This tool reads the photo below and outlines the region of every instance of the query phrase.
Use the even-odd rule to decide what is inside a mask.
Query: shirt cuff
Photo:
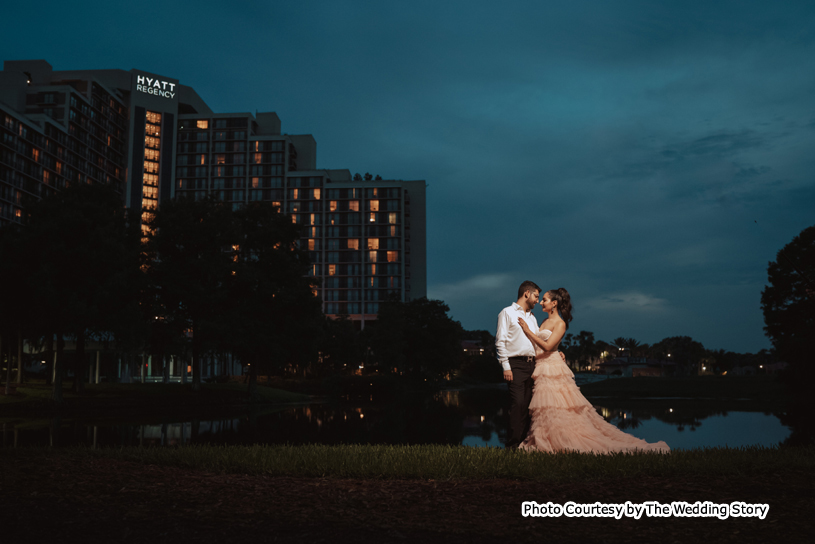
[[[508,361],[506,362],[502,362],[501,364],[504,371],[508,371],[511,370],[509,362]]]

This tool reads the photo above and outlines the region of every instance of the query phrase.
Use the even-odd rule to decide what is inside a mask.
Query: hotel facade
[[[173,78],[137,70],[100,70],[56,71],[44,60],[5,61],[0,77],[0,224],[21,221],[26,205],[74,183],[109,183],[121,194],[124,205],[147,213],[178,194],[198,199],[211,194],[237,208],[253,201],[275,206],[302,228],[301,248],[307,250],[312,263],[310,275],[320,279],[324,313],[332,317],[347,315],[361,326],[375,318],[381,303],[394,295],[405,301],[426,296],[426,251],[425,180],[353,179],[348,169],[317,169],[315,141],[311,135],[281,134],[281,121],[275,113],[214,113],[194,90]]]

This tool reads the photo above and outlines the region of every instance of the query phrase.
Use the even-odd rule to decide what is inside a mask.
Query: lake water
[[[56,421],[14,421],[2,425],[3,445],[7,447],[34,445],[165,446],[201,443],[231,444],[278,443],[317,443],[460,444],[476,447],[502,447],[507,433],[505,407],[508,396],[505,387],[439,392],[432,396],[407,397],[394,402],[375,402],[373,398],[337,400],[261,409],[228,417],[181,421],[170,418],[132,419],[125,421],[98,419],[67,419]],[[757,412],[744,403],[728,406],[681,399],[662,399],[646,401],[622,401],[615,399],[592,399],[598,412],[608,421],[625,431],[650,442],[664,440],[673,450],[720,446],[775,446],[789,437],[792,429],[782,423],[783,412]]]

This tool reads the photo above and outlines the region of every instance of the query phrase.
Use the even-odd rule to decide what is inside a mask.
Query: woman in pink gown
[[[523,320],[519,320],[522,328],[536,348],[536,364],[532,377],[534,381],[533,396],[529,406],[531,421],[530,431],[520,446],[523,450],[553,452],[578,451],[598,454],[641,451],[666,453],[671,450],[665,442],[649,443],[624,432],[604,420],[580,392],[574,381],[574,375],[557,352],[557,348],[571,320],[571,304],[568,292],[562,288],[546,292],[542,297],[540,304],[548,316],[537,331],[532,332]]]

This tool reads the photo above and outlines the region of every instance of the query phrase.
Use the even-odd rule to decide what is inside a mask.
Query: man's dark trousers
[[[512,357],[508,359],[513,376],[513,380],[508,383],[510,397],[509,420],[509,431],[506,444],[507,449],[518,447],[528,433],[530,425],[529,405],[532,397],[533,389],[533,380],[531,376],[534,370],[535,363],[533,357]]]

